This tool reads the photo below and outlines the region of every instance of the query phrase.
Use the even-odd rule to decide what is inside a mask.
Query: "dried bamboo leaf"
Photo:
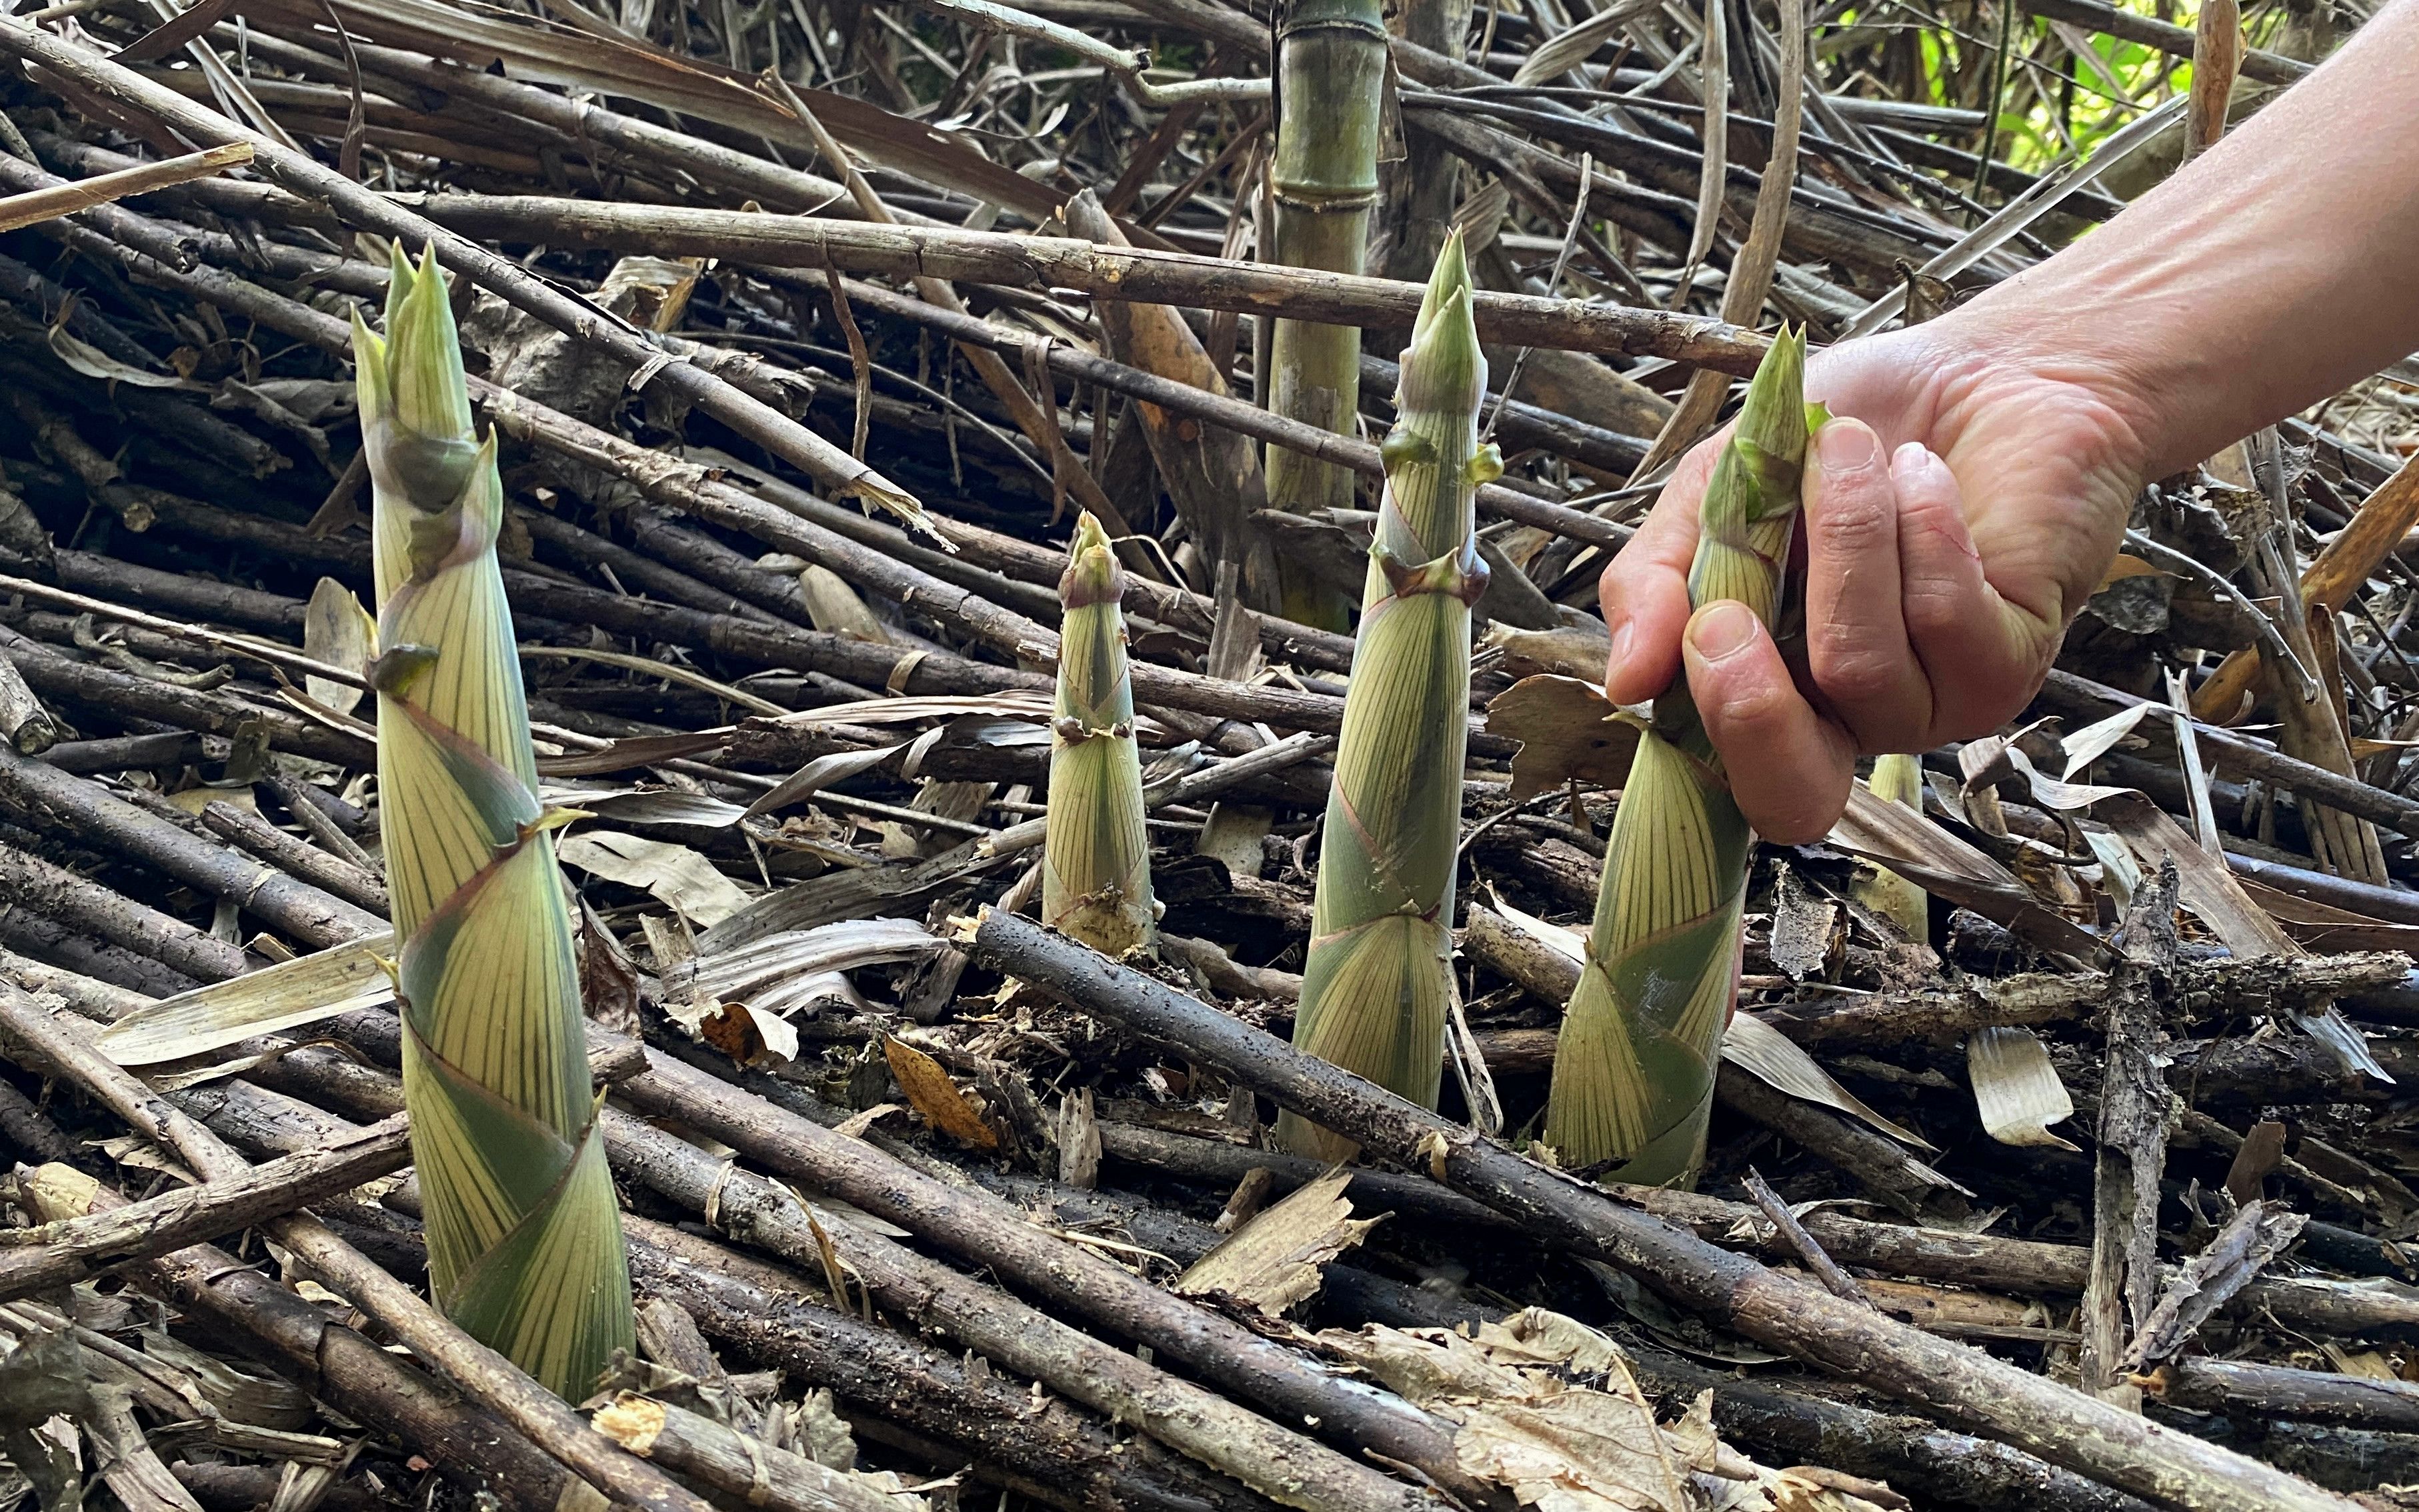
[[[365,676],[369,661],[376,653],[376,623],[350,590],[332,578],[321,578],[306,608],[303,639],[305,652],[314,659]],[[351,714],[364,696],[365,689],[314,675],[305,676],[306,695],[340,714]]]
[[[1576,779],[1607,789],[1619,789],[1626,783],[1640,738],[1635,722],[1623,719],[1598,686],[1572,676],[1543,673],[1525,677],[1489,702],[1487,712],[1487,732],[1521,741],[1521,748],[1513,758],[1510,799],[1517,803]]]
[[[1382,1218],[1353,1220],[1351,1200],[1345,1195],[1351,1174],[1341,1165],[1294,1190],[1287,1196],[1253,1216],[1194,1264],[1174,1284],[1178,1292],[1199,1296],[1225,1294],[1270,1317],[1281,1317],[1316,1294],[1320,1286],[1320,1267],[1357,1244]]]
[[[112,1024],[98,1035],[99,1046],[121,1066],[137,1067],[180,1060],[212,1052],[254,1037],[303,1026],[347,1011],[382,1007],[393,1001],[393,984],[384,966],[394,947],[392,933],[379,933],[164,999]]]
[[[2022,1147],[2052,1147],[2075,1151],[2080,1148],[2047,1128],[2072,1117],[2074,1105],[2038,1036],[2026,1027],[1999,1026],[1979,1030],[1969,1037],[1967,1046],[1968,1073],[1984,1132],[1999,1143]]]
[[[1720,1050],[1722,1059],[1742,1069],[1778,1090],[1853,1117],[1889,1136],[1917,1149],[1934,1150],[1934,1146],[1871,1108],[1825,1071],[1803,1048],[1752,1014],[1739,1014],[1731,1019]]]
[[[564,839],[557,848],[561,861],[607,879],[647,891],[701,928],[709,928],[745,908],[752,901],[747,891],[718,871],[705,856],[687,846],[611,830],[582,830]]]
[[[1675,1441],[1659,1428],[1619,1349],[1602,1335],[1561,1315],[1532,1307],[1500,1323],[1482,1323],[1474,1338],[1442,1329],[1398,1330],[1373,1324],[1354,1334],[1327,1330],[1319,1340],[1398,1394],[1456,1426],[1456,1454],[1464,1469],[1504,1487],[1518,1503],[1559,1512],[1683,1512],[1696,1504],[1687,1492],[1687,1471],[1693,1460],[1715,1455],[1701,1432]]]
[[[2016,876],[1989,856],[1908,808],[1878,799],[1860,782],[1852,787],[1844,813],[1826,842],[1863,859],[1883,864],[1918,882],[1928,891],[1990,918],[2055,952],[2086,960],[2100,960],[2105,949],[2094,935],[2037,900]]]
[[[1596,13],[1540,42],[1517,69],[1512,82],[1517,85],[1550,84],[1564,76],[1635,20],[1656,9],[1661,0],[1618,0]]]

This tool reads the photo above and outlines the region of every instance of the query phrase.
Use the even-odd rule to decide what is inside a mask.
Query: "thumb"
[[[1695,611],[1687,625],[1682,649],[1688,687],[1709,737],[1723,763],[1734,799],[1750,824],[1762,836],[1783,844],[1810,843],[1826,833],[1844,809],[1854,770],[1853,748],[1843,731],[1822,717],[1798,690],[1765,626],[1749,609],[1733,601],[1717,601]]]

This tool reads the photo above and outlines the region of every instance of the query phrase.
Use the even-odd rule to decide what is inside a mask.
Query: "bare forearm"
[[[2393,0],[2336,57],[2115,220],[2060,255],[1977,299],[1950,318],[1979,342],[2023,353],[2025,363],[2105,390],[2134,425],[2149,477],[2192,465],[2248,432],[2319,401],[2419,347],[2419,112],[2411,108],[2411,85],[2419,75],[2419,0]]]

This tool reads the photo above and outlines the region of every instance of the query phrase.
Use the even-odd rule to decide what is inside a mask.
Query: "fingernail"
[[[1703,658],[1712,663],[1723,660],[1747,647],[1756,636],[1758,622],[1754,613],[1744,605],[1732,601],[1719,601],[1698,611],[1689,627],[1690,643]]]
[[[1853,419],[1837,419],[1824,425],[1815,438],[1815,448],[1819,464],[1828,472],[1842,473],[1865,470],[1872,465],[1878,454],[1878,439],[1870,427]]]
[[[1609,666],[1616,671],[1625,665],[1630,655],[1635,638],[1634,626],[1625,619],[1612,631]]]
[[[1943,465],[1935,455],[1920,442],[1909,441],[1897,448],[1891,456],[1890,469],[1893,479],[1903,484],[1913,483],[1933,468]]]

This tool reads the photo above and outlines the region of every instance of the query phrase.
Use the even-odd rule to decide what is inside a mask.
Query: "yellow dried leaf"
[[[997,1135],[979,1119],[960,1089],[936,1060],[925,1053],[897,1039],[886,1037],[883,1047],[893,1075],[911,1106],[931,1124],[963,1143],[987,1151],[997,1147]]]
[[[1619,788],[1626,782],[1639,739],[1635,728],[1617,717],[1617,710],[1597,686],[1571,677],[1543,673],[1523,679],[1490,701],[1487,717],[1487,733],[1521,741],[1521,748],[1512,761],[1512,801],[1517,802],[1576,779],[1605,788]]]

